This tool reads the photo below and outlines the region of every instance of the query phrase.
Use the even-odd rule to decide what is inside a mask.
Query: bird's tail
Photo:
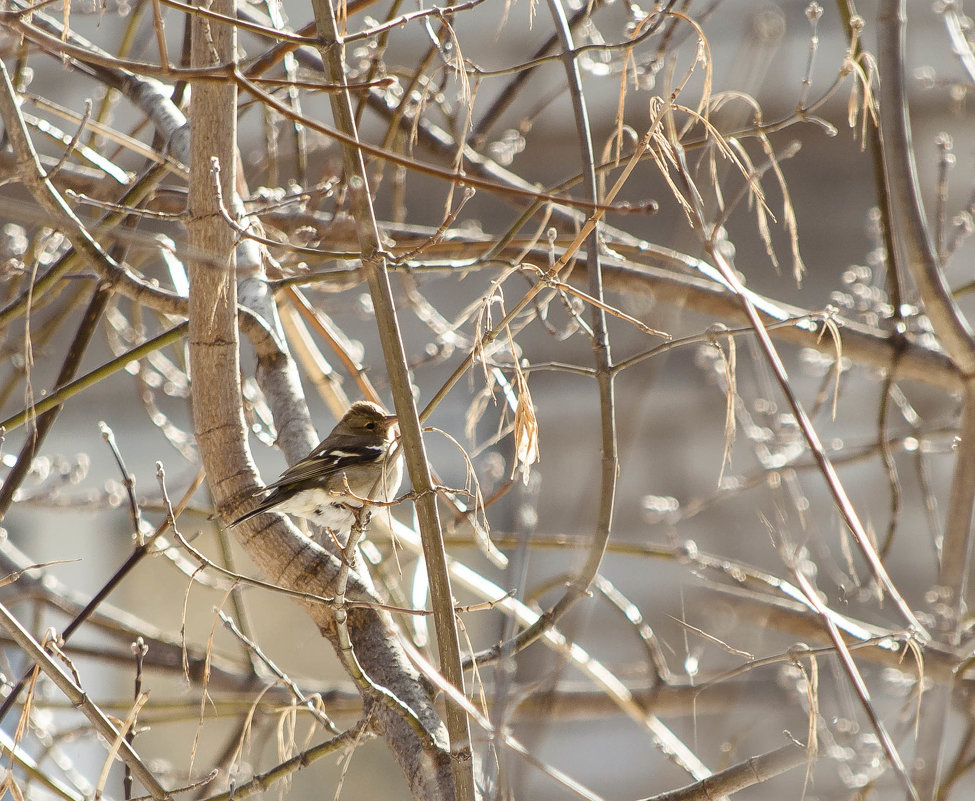
[[[255,508],[242,515],[229,524],[228,528],[234,527],[254,517],[267,511],[277,505],[278,500],[273,493],[259,502]]]

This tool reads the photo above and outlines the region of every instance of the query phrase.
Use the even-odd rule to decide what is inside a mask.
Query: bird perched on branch
[[[234,520],[231,526],[235,526],[261,513],[273,511],[286,513],[309,520],[331,531],[344,547],[363,499],[386,503],[394,498],[401,482],[403,470],[400,448],[390,453],[398,435],[397,416],[388,414],[377,404],[359,400],[352,405],[326,438],[306,457],[287,469],[277,480],[254,494],[268,493],[255,508]]]

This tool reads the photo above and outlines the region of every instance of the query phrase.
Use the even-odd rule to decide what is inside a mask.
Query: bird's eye
[[[374,430],[376,427],[376,421],[372,421],[365,424],[365,428],[370,430]]]

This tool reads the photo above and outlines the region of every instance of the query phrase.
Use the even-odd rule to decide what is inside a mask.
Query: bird
[[[343,548],[347,541],[363,499],[385,503],[393,500],[402,480],[403,470],[400,448],[392,448],[398,437],[397,416],[389,414],[378,404],[367,401],[356,401],[324,440],[305,457],[283,472],[277,480],[253,494],[267,493],[257,506],[233,521],[229,527],[236,526],[264,512],[275,511],[306,519],[330,531]]]

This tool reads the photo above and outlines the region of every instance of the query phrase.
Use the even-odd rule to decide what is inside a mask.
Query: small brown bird
[[[358,401],[352,405],[327,437],[306,457],[287,469],[277,480],[257,492],[268,493],[255,508],[236,519],[230,526],[235,526],[259,514],[270,511],[282,512],[307,519],[329,530],[344,544],[355,521],[355,511],[363,505],[357,498],[387,502],[394,498],[402,480],[403,469],[400,448],[392,456],[390,452],[398,433],[396,416],[387,414],[379,405],[365,401]]]

